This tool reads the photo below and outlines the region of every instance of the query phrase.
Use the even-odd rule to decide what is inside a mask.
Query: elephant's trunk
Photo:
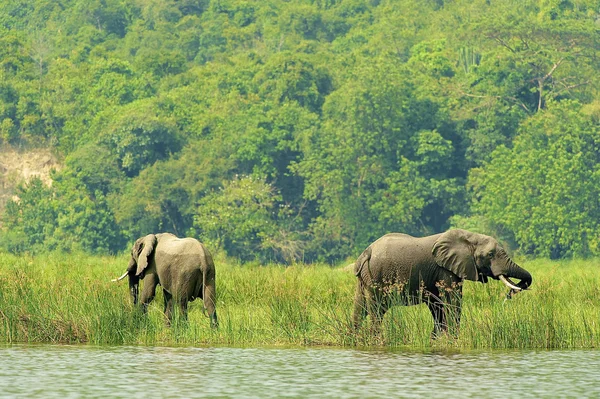
[[[130,293],[132,297],[134,305],[137,304],[139,287],[139,277],[134,276],[136,261],[132,258],[129,262],[127,269],[121,276],[111,280],[114,282],[118,282],[122,280],[127,276],[129,276],[129,283]]]
[[[494,276],[500,279],[510,288],[514,290],[525,290],[532,284],[532,277],[529,272],[518,265],[508,257],[506,253],[503,250],[498,256],[496,261],[492,263],[492,272]],[[514,283],[510,278],[520,279],[519,283]]]

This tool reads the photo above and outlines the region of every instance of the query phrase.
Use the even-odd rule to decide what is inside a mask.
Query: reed
[[[355,278],[352,272],[323,265],[298,265],[287,267],[276,265],[241,265],[233,261],[216,258],[219,329],[211,329],[199,301],[191,302],[188,321],[177,319],[170,328],[166,325],[162,311],[162,295],[159,291],[146,316],[131,304],[126,282],[114,283],[110,279],[120,275],[127,263],[126,257],[95,257],[79,254],[53,254],[36,257],[0,255],[0,343],[29,342],[153,345],[326,345],[363,347],[378,345],[413,348],[501,349],[516,348],[595,348],[600,346],[600,260],[560,261],[536,260],[522,263],[535,277],[532,289],[505,301],[506,288],[497,281],[485,285],[471,282],[465,284],[460,336],[430,340],[432,319],[426,306],[394,307],[386,315],[380,337],[372,335],[367,321],[359,331],[352,330],[352,315]]]

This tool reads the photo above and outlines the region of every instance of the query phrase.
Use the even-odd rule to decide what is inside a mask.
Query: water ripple
[[[473,397],[503,398],[510,397],[538,398],[547,397],[600,397],[600,352],[591,350],[442,353],[425,353],[339,349],[191,348],[55,346],[0,346],[0,397],[47,398],[111,397],[146,398],[150,396],[158,398],[234,397],[238,398],[321,397],[349,398],[390,397],[414,398],[421,397],[466,398]]]

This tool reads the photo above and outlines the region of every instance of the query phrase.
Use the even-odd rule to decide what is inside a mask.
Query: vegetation
[[[194,236],[230,257],[259,262],[334,262],[354,256],[375,239],[390,230],[426,236],[456,225],[495,235],[522,253],[556,258],[600,255],[600,179],[599,14],[599,0],[392,1],[388,0],[127,0],[91,0],[35,1],[3,0],[0,5],[0,145],[49,147],[63,159],[65,167],[54,174],[51,188],[34,181],[22,185],[0,219],[0,247],[4,252],[32,254],[54,250],[103,254],[121,253],[138,236],[161,231]]]
[[[382,338],[372,337],[367,321],[359,332],[353,333],[351,326],[355,278],[351,272],[325,265],[263,266],[236,263],[217,258],[217,282],[219,330],[212,330],[198,300],[191,303],[188,323],[179,320],[168,328],[162,313],[162,294],[158,294],[146,317],[131,304],[126,283],[111,283],[111,278],[119,276],[127,263],[126,257],[91,257],[80,253],[66,257],[51,255],[35,257],[0,255],[0,342],[59,342],[63,343],[189,345],[217,344],[240,345],[317,345],[360,346],[381,345],[417,348],[597,348],[600,344],[600,323],[597,304],[600,300],[600,264],[596,261],[531,261],[523,264],[536,277],[531,290],[515,295],[511,301],[504,301],[506,289],[499,281],[485,284],[470,282],[465,283],[461,332],[457,339],[443,337],[435,341],[429,340],[433,322],[427,306],[395,307],[385,315]]]

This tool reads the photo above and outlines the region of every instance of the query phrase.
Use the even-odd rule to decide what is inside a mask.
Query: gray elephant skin
[[[204,306],[211,321],[211,327],[218,327],[216,308],[215,266],[211,254],[202,243],[193,238],[181,238],[169,233],[147,235],[137,239],[132,248],[130,260],[127,269],[123,275],[112,281],[118,281],[128,276],[130,292],[135,305],[140,301],[144,312],[146,312],[148,304],[154,299],[157,285],[162,285],[164,297],[164,311],[169,324],[172,320],[174,303],[178,304],[183,317],[187,319],[187,312],[188,302],[200,297],[204,302]],[[143,283],[142,287],[141,298],[138,298],[140,279]]]
[[[528,288],[532,282],[531,274],[519,266],[508,257],[505,251],[493,237],[454,228],[444,233],[418,238],[406,234],[396,233],[384,235],[367,247],[355,262],[354,271],[357,278],[353,320],[355,329],[359,328],[366,315],[370,316],[373,330],[378,333],[385,313],[393,304],[410,305],[423,303],[427,304],[432,315],[434,323],[432,339],[449,330],[449,324],[453,326],[451,332],[457,335],[460,322],[463,280],[469,280],[487,283],[488,279],[501,280],[510,288],[508,299],[513,294]],[[520,279],[519,283],[514,283],[511,278]]]

